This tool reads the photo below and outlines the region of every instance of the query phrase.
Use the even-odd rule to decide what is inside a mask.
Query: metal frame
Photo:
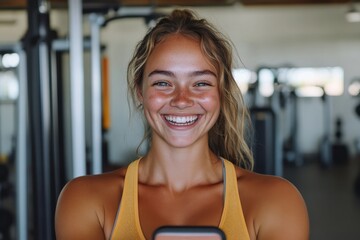
[[[118,10],[116,15],[108,18],[96,13],[91,13],[89,16],[89,20],[91,28],[91,64],[92,76],[91,74],[92,82],[92,157],[91,174],[97,174],[102,172],[102,126],[101,121],[102,109],[101,88],[102,90],[101,81],[101,51],[100,34],[101,28],[106,26],[110,21],[126,18],[136,18],[143,17],[147,21],[166,15],[161,13],[155,13],[153,5],[148,7],[123,7]]]
[[[101,65],[101,53],[100,32],[100,28],[104,21],[104,18],[97,14],[93,13],[89,15],[89,19],[91,26],[91,65],[92,99],[92,170],[91,174],[98,174],[102,172],[102,108],[102,101],[101,96],[102,92]]]
[[[73,177],[81,176],[86,174],[85,136],[84,106],[84,75],[83,71],[84,67],[83,60],[82,15],[82,0],[68,0],[69,12],[69,28],[70,32],[69,36],[70,40],[70,59],[71,103],[72,148]]]
[[[15,195],[16,217],[16,235],[17,239],[25,240],[28,239],[28,183],[28,153],[28,134],[28,106],[27,81],[26,54],[22,47],[20,43],[16,44],[0,45],[0,51],[9,51],[18,53],[20,57],[20,62],[17,71],[19,83],[19,95],[16,101],[16,136],[15,181]]]
[[[324,95],[322,99],[323,101],[324,109],[323,113],[324,119],[324,134],[321,145],[320,152],[321,158],[320,156],[320,161],[323,167],[329,167],[333,164],[332,153],[331,132],[332,128],[331,126],[332,122],[331,121],[332,119],[331,96],[329,96],[324,93]]]
[[[29,135],[32,139],[29,143],[30,147],[27,149],[30,154],[29,159],[32,169],[32,183],[34,218],[34,234],[36,239],[54,239],[55,233],[53,226],[54,212],[57,195],[55,185],[55,176],[54,171],[59,171],[54,169],[56,158],[54,155],[57,151],[56,140],[56,130],[52,120],[58,116],[53,114],[52,109],[55,103],[51,98],[51,37],[49,10],[49,3],[45,0],[28,1],[28,30],[24,40],[24,46],[26,50],[27,78],[28,89],[29,125]]]
[[[17,52],[19,53],[21,61],[19,67],[19,96],[17,104],[17,114],[18,118],[17,123],[17,148],[15,168],[16,170],[16,216],[16,221],[17,239],[25,240],[28,239],[27,228],[28,230],[28,203],[27,205],[28,197],[27,193],[28,191],[28,187],[27,182],[28,176],[27,172],[28,160],[27,156],[28,148],[27,150],[28,141],[27,134],[28,128],[27,124],[28,120],[28,110],[27,101],[28,97],[27,90],[27,81],[26,58],[26,54],[19,46]]]

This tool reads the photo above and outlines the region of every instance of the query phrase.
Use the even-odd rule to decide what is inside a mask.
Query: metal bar
[[[55,198],[57,199],[60,193],[63,186],[62,181],[63,183],[62,174],[63,169],[62,166],[62,161],[59,159],[64,159],[61,150],[60,142],[60,138],[59,127],[60,117],[59,110],[58,93],[59,83],[58,85],[59,80],[57,77],[57,63],[56,52],[51,51],[51,87],[51,109],[53,136],[52,148],[53,150],[53,156],[52,163],[53,161],[52,171],[54,178],[54,182]]]
[[[332,117],[331,100],[331,96],[327,96],[325,92],[323,97],[324,105],[324,137],[322,145],[322,164],[326,167],[330,167],[333,163],[332,155],[331,150],[331,123]]]
[[[101,82],[101,61],[100,32],[101,18],[98,14],[92,13],[89,17],[90,22],[91,26],[91,65],[92,97],[92,159],[92,174],[98,174],[102,172],[102,130],[101,113],[102,106],[101,91],[102,87]]]
[[[54,239],[54,230],[53,226],[54,208],[55,204],[52,171],[52,140],[53,140],[51,119],[50,80],[51,63],[50,62],[50,30],[49,7],[48,1],[44,0],[28,1],[28,30],[26,38],[28,86],[29,120],[30,125],[29,130],[31,140],[30,144],[32,173],[33,181],[32,187],[34,200],[33,199],[34,209],[33,221],[34,223],[34,237],[39,240]]]
[[[274,145],[274,174],[278,176],[282,176],[283,174],[283,165],[282,144],[282,130],[280,126],[279,125],[279,118],[281,110],[280,108],[279,97],[281,89],[277,89],[277,91],[275,91],[271,100],[271,108],[273,109],[275,118],[274,123],[274,134],[275,132],[273,147]]]
[[[19,73],[19,96],[17,104],[17,129],[16,164],[16,225],[17,239],[27,240],[28,234],[27,235],[28,227],[27,223],[28,217],[28,207],[27,203],[28,199],[27,192],[28,192],[27,177],[28,179],[27,170],[28,163],[27,154],[27,124],[28,120],[27,97],[27,80],[26,59],[26,55],[23,50],[19,50],[18,52],[20,56],[20,61],[18,73]]]
[[[70,76],[71,108],[72,142],[72,153],[73,173],[73,177],[81,176],[86,174],[85,140],[84,108],[84,75],[83,71],[84,67],[83,62],[82,15],[82,0],[68,0],[69,12],[70,48]]]
[[[42,207],[44,208],[44,221],[48,222],[52,222],[52,205],[51,201],[52,191],[51,162],[54,159],[50,159],[51,153],[51,126],[50,103],[50,85],[49,66],[50,60],[48,55],[49,53],[49,49],[46,42],[45,44],[44,42],[39,45],[40,66],[40,91],[42,114],[42,140],[43,138],[42,144],[43,163],[42,161],[43,186],[44,204]],[[46,236],[52,236],[51,227],[46,230]]]
[[[70,44],[69,39],[56,39],[52,41],[52,50],[58,52],[68,52],[70,48]],[[91,44],[89,40],[90,39],[85,38],[84,40],[83,38],[83,44],[84,50],[88,50],[91,48]]]
[[[119,16],[146,16],[150,15],[154,13],[154,6],[150,6],[138,7],[139,6],[133,7],[130,6],[130,7],[125,6],[118,9],[117,14]]]
[[[48,239],[54,237],[54,230],[50,224],[53,219],[53,204],[52,200],[53,194],[53,184],[51,162],[52,164],[53,158],[51,144],[53,140],[52,135],[51,102],[50,95],[51,67],[49,33],[50,35],[49,2],[46,0],[39,0],[39,28],[38,26],[40,40],[38,46],[39,66],[40,102],[42,125],[41,134],[41,147],[42,161],[37,166],[42,169],[40,171],[42,175],[40,179],[41,183],[42,189],[36,186],[38,192],[42,191],[41,197],[43,198],[43,205],[37,208],[43,208],[43,213],[42,220],[45,224],[39,224],[37,228],[42,229],[42,234],[40,239]]]
[[[165,13],[157,12],[155,10],[154,6],[146,6],[140,7],[138,6],[134,7],[130,7],[124,6],[120,8],[119,8],[115,16],[108,17],[102,22],[102,26],[106,26],[109,22],[111,22],[115,20],[127,18],[148,18],[148,20],[153,19],[155,20],[166,15]]]
[[[13,44],[1,44],[0,47],[0,51],[8,52],[11,51],[15,51],[16,46]]]

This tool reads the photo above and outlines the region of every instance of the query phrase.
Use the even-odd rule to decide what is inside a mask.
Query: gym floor
[[[288,166],[284,167],[284,177],[293,183],[301,192],[307,204],[310,220],[310,240],[336,240],[340,239],[355,240],[360,239],[360,196],[355,195],[354,187],[354,183],[357,176],[360,172],[360,159],[351,159],[348,163],[340,165],[335,165],[326,169],[322,167],[314,161],[306,161],[304,165],[299,167]]]

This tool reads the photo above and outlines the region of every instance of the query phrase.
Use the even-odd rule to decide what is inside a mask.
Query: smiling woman
[[[244,139],[245,126],[249,126],[247,111],[244,105],[240,91],[232,75],[232,59],[231,46],[226,38],[204,19],[198,19],[193,12],[186,10],[175,10],[171,15],[163,18],[151,29],[137,46],[128,68],[128,83],[135,105],[144,115],[149,128],[149,133],[145,135],[150,143],[150,147],[147,153],[126,167],[106,174],[76,178],[67,184],[60,195],[56,212],[56,239],[151,239],[155,230],[163,226],[210,226],[221,229],[225,234],[227,239],[308,239],[308,218],[305,204],[300,194],[293,185],[281,178],[252,173],[252,155]]]
[[[142,86],[138,87],[137,93],[139,100],[142,104],[147,121],[152,130],[152,134],[153,142],[162,143],[176,147],[181,147],[194,146],[194,142],[202,143],[204,147],[208,145],[207,132],[212,128],[218,117],[220,109],[220,100],[215,67],[211,65],[204,55],[201,50],[199,41],[181,34],[174,34],[167,37],[159,43],[153,50],[144,68],[144,77],[142,82]],[[165,141],[158,141],[163,138]]]

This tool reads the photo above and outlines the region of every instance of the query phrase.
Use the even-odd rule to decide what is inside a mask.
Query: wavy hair
[[[168,16],[162,18],[157,22],[156,26],[150,29],[145,36],[137,45],[133,56],[128,66],[127,78],[129,91],[135,105],[138,109],[143,107],[137,99],[137,91],[142,85],[144,69],[148,58],[155,46],[167,36],[173,34],[182,34],[197,39],[200,43],[201,48],[204,54],[218,71],[219,77],[219,90],[221,105],[220,115],[215,124],[209,132],[209,147],[215,153],[246,169],[253,170],[253,158],[252,153],[246,141],[245,137],[251,127],[248,111],[246,107],[240,90],[232,74],[233,60],[232,46],[229,40],[212,25],[207,20],[198,18],[194,12],[186,9],[184,10],[175,10]],[[148,125],[142,142],[151,139],[151,133]]]

